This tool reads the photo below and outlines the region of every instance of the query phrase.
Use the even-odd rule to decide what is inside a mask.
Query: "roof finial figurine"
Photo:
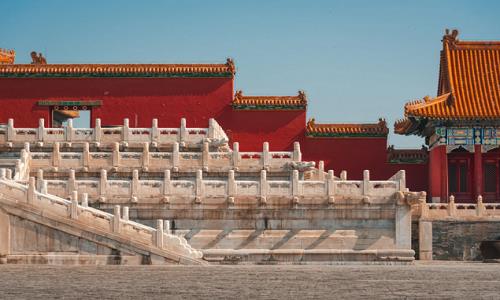
[[[315,118],[310,118],[307,122],[306,126],[308,130],[312,130],[315,124]]]
[[[303,90],[299,90],[298,92],[298,96],[303,104],[306,104],[307,102],[307,97],[304,91]]]
[[[236,70],[235,71],[235,66],[234,62],[232,58],[227,58],[226,63],[226,64],[229,68],[232,74],[234,75]]]
[[[13,50],[9,50],[0,48],[0,64],[14,64],[15,58],[15,51]]]
[[[243,96],[243,91],[241,90],[237,90],[235,93],[234,100],[240,100]]]
[[[47,64],[46,58],[41,54],[43,53],[37,53],[36,51],[32,51],[30,55],[31,55],[32,60],[31,64],[39,65],[43,65]]]
[[[451,44],[455,44],[458,40],[457,36],[458,38],[459,31],[456,29],[451,30],[451,32],[450,33],[450,29],[445,29],[445,34],[443,37],[443,42],[447,42]]]

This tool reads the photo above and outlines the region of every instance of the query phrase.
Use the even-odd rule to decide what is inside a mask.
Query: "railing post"
[[[44,173],[43,169],[38,169],[37,172],[37,177],[36,186],[37,190],[41,192],[44,179]]]
[[[15,140],[16,136],[14,125],[14,120],[11,118],[8,119],[7,130],[7,140],[8,142],[12,142]]]
[[[88,207],[88,193],[83,193],[82,196],[81,206],[84,207]]]
[[[41,193],[44,194],[48,194],[48,182],[47,180],[43,180],[42,182]]]
[[[107,176],[107,171],[103,169],[102,169],[100,173],[99,192],[99,201],[101,202],[105,202],[106,198],[107,187],[108,183]]]
[[[208,132],[207,136],[209,139],[213,139],[215,136],[215,119],[211,118],[209,120]]]
[[[399,173],[399,191],[404,192],[406,189],[406,177],[405,170],[400,170]]]
[[[179,144],[180,143],[176,142],[173,144],[172,159],[172,163],[173,171],[176,172],[179,170]]]
[[[143,144],[142,161],[142,168],[144,171],[148,171],[149,167],[150,157],[149,147],[149,143],[148,142],[144,142]]]
[[[90,160],[90,156],[89,143],[87,142],[85,142],[83,146],[82,161],[82,167],[84,171],[88,171],[89,170]]]
[[[156,234],[155,243],[156,247],[160,248],[161,249],[163,248],[164,234],[164,229],[163,220],[157,220],[156,227]]]
[[[450,195],[447,209],[448,215],[448,216],[453,217],[457,216],[456,215],[456,210],[455,199],[454,195]]]
[[[184,147],[185,146],[185,142],[187,135],[186,123],[186,119],[185,118],[181,118],[181,120],[179,132],[179,142],[180,146]]]
[[[128,118],[124,118],[123,122],[122,135],[122,140],[124,143],[124,145],[128,145],[129,137],[129,130],[130,132],[129,124],[129,120]]]
[[[0,179],[4,180],[8,179],[7,178],[6,172],[7,173],[5,168],[1,168],[0,171]]]
[[[59,142],[54,142],[53,144],[52,161],[52,165],[56,171],[58,167],[59,167],[61,158],[60,151],[60,147]]]
[[[203,196],[204,192],[203,189],[204,189],[203,185],[202,170],[197,170],[196,175],[195,195],[195,203],[197,204],[201,204],[202,199],[204,195]]]
[[[209,143],[207,142],[203,142],[202,157],[202,165],[203,171],[208,172],[209,168],[209,158],[210,160],[209,153]]]
[[[152,119],[151,139],[151,141],[154,147],[155,147],[158,145],[159,139],[158,119],[154,118],[155,119]]]
[[[324,161],[322,160],[320,160],[318,164],[318,180],[322,180],[321,181],[325,179],[324,165]]]
[[[227,191],[227,199],[229,204],[234,204],[235,200],[236,193],[236,189],[235,174],[234,170],[229,170],[228,172]]]
[[[344,170],[342,172],[341,170],[340,176],[340,180],[342,181],[346,181],[347,179],[347,172],[348,171]]]
[[[165,170],[164,174],[163,187],[163,197],[162,201],[165,203],[169,203],[169,199],[171,192],[171,179],[170,170]]]
[[[124,206],[123,208],[123,212],[122,219],[126,221],[129,221],[129,208],[128,206]]]
[[[112,164],[113,168],[118,169],[118,168],[120,165],[120,157],[119,144],[120,143],[116,142],[113,144],[112,159]]]
[[[267,201],[267,192],[268,188],[267,179],[267,174],[266,170],[261,170],[260,179],[260,204],[264,205]]]
[[[5,170],[6,175],[6,179],[11,180],[12,180],[12,170],[9,168]]]
[[[115,205],[113,210],[114,214],[112,225],[113,225],[113,232],[115,233],[119,233],[121,228],[121,218],[120,205]]]
[[[327,196],[328,200],[328,204],[334,204],[335,202],[335,192],[334,171],[329,169],[326,181]]]
[[[39,119],[39,124],[37,134],[37,139],[39,143],[44,143],[43,142],[44,138],[44,130],[45,128],[44,123],[44,119],[42,118]],[[41,145],[43,144],[39,144]]]
[[[239,150],[239,144],[238,142],[234,142],[233,145],[232,159],[233,169],[236,171],[238,171],[239,161],[240,161]]]
[[[302,161],[302,157],[301,153],[300,144],[299,142],[294,142],[293,160],[294,162],[298,162]]]
[[[362,193],[363,197],[363,201],[365,204],[369,204],[370,202],[369,191],[370,193],[370,174],[369,170],[364,170],[363,173]]]
[[[27,195],[27,203],[32,204],[33,204],[36,199],[36,195],[35,193],[36,187],[35,178],[33,177],[29,177]]]
[[[137,198],[139,183],[139,175],[138,170],[133,170],[132,174],[131,191],[131,202],[136,203],[138,202],[138,196]]]
[[[100,143],[101,139],[102,132],[101,125],[101,120],[100,118],[96,118],[95,120],[94,135],[94,141],[98,144]]]
[[[300,193],[299,171],[297,170],[293,170],[292,173],[292,200],[294,205],[297,205],[299,202]]]
[[[164,227],[164,233],[169,234],[171,234],[170,223],[170,221],[168,220],[164,220],[164,224],[163,229]]]
[[[483,197],[480,195],[478,195],[477,198],[476,211],[476,215],[480,217],[484,215],[485,213],[485,207],[483,201]]]
[[[75,170],[71,169],[69,171],[67,185],[67,191],[68,195],[71,195],[72,192],[77,190],[77,187],[75,177]]]
[[[67,125],[65,129],[66,136],[66,140],[67,142],[71,142],[73,139],[73,118],[72,120],[71,118],[67,120]]]
[[[70,214],[70,218],[73,219],[78,219],[78,193],[77,191],[73,191],[71,195]]]
[[[269,170],[270,164],[270,157],[269,148],[269,144],[268,142],[264,142],[263,144],[262,159],[262,169]]]

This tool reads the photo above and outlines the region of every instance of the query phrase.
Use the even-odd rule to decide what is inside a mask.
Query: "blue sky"
[[[305,90],[309,100],[308,117],[315,117],[317,122],[376,122],[379,117],[385,117],[391,129],[394,121],[402,116],[404,102],[436,93],[440,41],[445,28],[459,28],[461,39],[500,40],[500,1],[243,1],[55,1],[17,1],[2,2],[2,17],[0,21],[0,47],[17,50],[17,63],[28,63],[30,50],[42,51],[50,63],[159,63],[224,62],[226,57],[234,58],[237,68],[236,89],[242,89],[245,94],[294,95],[300,89]],[[389,143],[401,147],[419,147],[424,141],[418,138],[397,136],[391,133]]]

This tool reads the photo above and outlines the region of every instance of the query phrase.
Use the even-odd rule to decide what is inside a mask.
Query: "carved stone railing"
[[[404,171],[400,171],[388,181],[370,181],[368,171],[364,171],[363,180],[347,180],[345,172],[340,180],[334,177],[333,171],[329,171],[324,180],[299,180],[299,170],[293,170],[290,180],[267,180],[267,171],[261,170],[259,180],[236,180],[234,170],[229,170],[226,180],[204,180],[202,170],[196,171],[196,177],[191,180],[173,180],[170,176],[170,170],[165,171],[163,180],[140,180],[138,171],[134,169],[132,180],[112,180],[107,178],[107,171],[102,170],[99,179],[76,179],[75,171],[71,170],[67,180],[44,180],[43,171],[39,171],[37,187],[41,190],[66,198],[76,191],[80,194],[86,193],[92,201],[120,204],[125,203],[153,204],[166,203],[184,205],[198,204],[211,205],[236,205],[240,206],[265,205],[279,206],[306,205],[363,204],[395,204],[395,194],[399,192],[406,192]]]
[[[155,247],[160,250],[160,255],[162,250],[177,254],[195,260],[201,258],[202,254],[189,246],[184,238],[172,235],[164,232],[164,227],[162,219],[157,222],[157,228],[152,228],[129,220],[128,215],[128,208],[124,209],[125,215],[121,217],[121,211],[118,205],[114,207],[114,214],[110,214],[90,207],[88,207],[88,198],[86,194],[82,195],[81,205],[78,202],[78,194],[73,191],[69,200],[63,199],[59,197],[49,194],[44,191],[40,192],[36,188],[35,178],[31,177],[28,182],[28,186],[12,180],[7,179],[5,169],[0,169],[0,201],[7,201],[12,205],[26,204],[38,209],[41,209],[45,215],[53,215],[74,220],[80,224],[84,224],[101,232],[107,232],[111,236],[116,235],[123,239],[130,240],[140,244]]]
[[[477,220],[478,219],[489,219],[493,218],[500,219],[500,203],[484,203],[482,197],[478,195],[476,203],[455,203],[454,196],[450,196],[449,203],[422,203],[419,205],[413,207],[413,215],[422,219],[429,220],[463,219]]]
[[[31,168],[34,171],[41,169],[48,171],[65,171],[72,170],[97,172],[101,170],[130,172],[135,169],[154,172],[163,172],[166,168],[173,171],[192,172],[201,169],[207,172],[227,172],[231,170],[246,172],[257,172],[264,170],[275,172],[282,172],[301,168],[301,164],[306,164],[300,161],[301,156],[299,142],[294,143],[294,152],[270,152],[268,142],[264,143],[262,152],[239,152],[239,146],[236,141],[231,152],[210,152],[209,143],[204,141],[201,152],[181,152],[177,141],[173,143],[173,148],[171,152],[150,152],[148,141],[142,144],[143,152],[121,152],[118,142],[114,142],[112,152],[89,152],[89,143],[84,143],[82,152],[61,152],[59,142],[53,142],[53,152],[29,152],[29,147],[22,150],[28,155]],[[308,163],[309,168],[314,167],[314,162]]]
[[[7,126],[0,127],[0,143],[8,146],[23,145],[27,142],[41,146],[56,143],[76,144],[87,143],[91,143],[101,146],[111,145],[115,143],[119,143],[126,146],[134,146],[141,145],[145,142],[150,143],[155,146],[170,146],[177,142],[184,147],[199,147],[205,142],[218,146],[226,144],[229,140],[226,134],[220,126],[214,119],[210,119],[208,128],[187,128],[185,119],[183,117],[179,128],[158,128],[158,119],[153,119],[151,128],[130,128],[128,119],[124,119],[124,124],[118,127],[106,128],[101,127],[101,119],[96,119],[94,128],[73,128],[72,118],[68,120],[68,125],[63,128],[45,128],[44,123],[44,119],[39,119],[39,128],[14,128],[14,119],[9,119]]]

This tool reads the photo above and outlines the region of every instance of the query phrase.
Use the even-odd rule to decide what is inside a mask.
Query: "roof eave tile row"
[[[306,135],[310,137],[387,137],[389,131],[387,127],[385,119],[379,119],[379,123],[359,124],[319,124],[315,123],[315,119],[313,118],[307,122],[306,129]]]
[[[233,99],[232,104],[233,108],[237,109],[246,110],[305,110],[307,106],[307,97],[303,91],[299,91],[297,96],[244,96],[242,91],[237,91]]]
[[[46,64],[42,65],[28,64],[9,64],[0,66],[0,77],[108,77],[164,77],[174,76],[217,77],[232,77],[235,73],[234,63],[229,58],[226,64]]]

